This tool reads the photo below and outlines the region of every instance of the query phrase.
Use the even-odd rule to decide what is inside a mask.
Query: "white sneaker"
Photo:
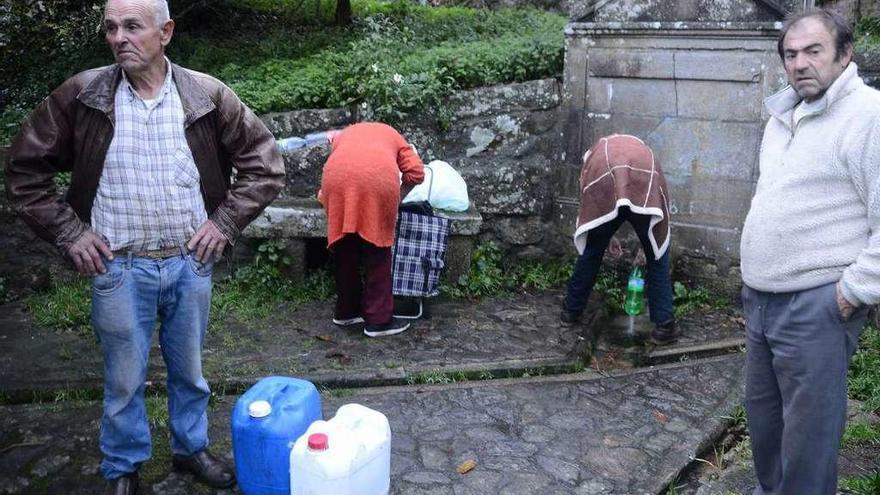
[[[354,325],[365,322],[362,317],[355,317],[348,319],[339,319],[333,318],[333,323],[339,326],[345,327]]]
[[[410,327],[410,323],[406,322],[394,317],[391,322],[383,325],[366,325],[364,329],[364,334],[370,337],[380,337],[393,335],[401,333],[405,331]]]

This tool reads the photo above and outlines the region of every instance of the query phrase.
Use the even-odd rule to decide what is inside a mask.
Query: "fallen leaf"
[[[330,335],[316,335],[315,338],[322,341],[326,342],[335,343],[335,342],[334,338]]]
[[[659,411],[654,411],[654,416],[656,421],[661,424],[665,424],[668,420],[668,416],[665,414]]]
[[[465,461],[458,465],[457,469],[456,469],[459,474],[465,474],[474,469],[476,465],[476,460],[470,459]]]

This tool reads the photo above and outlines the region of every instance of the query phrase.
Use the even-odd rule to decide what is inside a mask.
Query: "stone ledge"
[[[307,253],[306,239],[326,238],[327,225],[325,211],[315,198],[289,198],[276,201],[262,212],[243,232],[243,236],[252,239],[275,239],[284,240],[286,244],[285,253],[296,261],[287,271],[292,278],[301,278],[305,273]],[[457,280],[469,271],[471,255],[474,245],[473,238],[480,233],[482,225],[482,217],[472,202],[469,208],[466,212],[450,212],[438,210],[434,214],[450,219],[450,235],[446,257],[446,275],[451,280]]]
[[[309,198],[280,199],[264,210],[243,232],[244,236],[252,238],[276,238],[280,239],[297,238],[315,238],[326,237],[326,218],[323,208],[317,200]],[[450,236],[474,236],[480,232],[483,218],[472,203],[466,212],[435,211],[435,215],[450,219]]]

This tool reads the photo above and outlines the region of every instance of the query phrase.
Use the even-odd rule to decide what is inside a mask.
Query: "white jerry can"
[[[302,436],[298,438],[290,454],[291,495],[388,495],[390,488],[390,453],[391,433],[388,419],[381,413],[358,404],[346,404],[339,408],[335,416],[328,421],[321,420],[313,422]]]

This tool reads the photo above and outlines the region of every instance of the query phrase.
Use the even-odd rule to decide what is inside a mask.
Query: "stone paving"
[[[545,291],[472,301],[442,300],[430,301],[430,318],[417,321],[410,332],[392,338],[368,339],[357,329],[339,329],[329,321],[331,305],[323,301],[294,308],[279,307],[268,320],[248,324],[232,319],[212,324],[205,350],[205,374],[217,394],[211,408],[212,449],[231,457],[229,413],[238,393],[261,377],[276,374],[311,378],[321,388],[327,418],[344,402],[359,402],[386,413],[393,426],[393,494],[657,494],[725,429],[723,417],[741,398],[741,358],[736,342],[742,333],[737,310],[709,311],[680,320],[686,336],[657,362],[688,359],[687,363],[630,369],[650,362],[656,349],[639,343],[649,329],[643,318],[635,323],[637,338],[622,345],[617,321],[608,318],[594,301],[584,324],[563,327],[558,321],[560,291]],[[100,493],[97,441],[101,402],[74,402],[76,397],[96,397],[101,381],[101,357],[94,336],[41,329],[18,304],[0,307],[0,394],[8,405],[0,406],[0,493]],[[161,386],[165,374],[154,342],[149,405],[154,440],[153,459],[140,469],[147,488],[142,493],[214,493],[169,469],[168,435]],[[477,469],[465,475],[456,474],[455,465],[469,458],[477,460]],[[708,358],[697,348],[710,348],[728,355]],[[42,404],[28,404],[35,396],[43,399]]]
[[[206,377],[215,389],[241,390],[263,376],[277,374],[301,376],[326,386],[352,386],[400,384],[423,373],[491,372],[496,376],[518,376],[530,370],[561,371],[576,369],[588,354],[593,335],[603,335],[603,349],[618,348],[614,336],[618,331],[593,302],[583,325],[563,326],[558,323],[560,291],[549,291],[472,301],[452,300],[431,300],[428,307],[433,316],[415,322],[412,329],[399,337],[387,339],[364,338],[360,327],[341,329],[330,322],[332,304],[325,302],[307,304],[297,308],[279,307],[269,319],[256,323],[242,323],[233,318],[210,326],[203,357]],[[101,389],[102,360],[95,336],[41,329],[18,304],[0,306],[0,381],[4,393],[25,394],[32,390],[62,390],[72,388]],[[656,362],[672,361],[695,346],[705,345],[726,350],[737,348],[742,338],[742,328],[728,312],[704,312],[682,320],[685,336],[679,344],[661,350],[668,355]],[[158,385],[164,382],[165,371],[158,348],[158,338],[154,338],[148,380]],[[627,350],[635,361],[658,350],[639,346]],[[637,332],[649,332],[642,317]]]
[[[354,401],[386,413],[392,426],[392,494],[658,494],[726,425],[723,417],[741,400],[741,354],[630,372],[604,377],[592,372],[526,379],[476,381],[436,386],[425,385],[360,389],[346,394],[323,393],[324,417],[331,417],[340,405]],[[0,493],[98,493],[102,483],[97,472],[99,453],[95,442],[100,414],[100,402],[0,406],[0,423],[3,433],[0,442]],[[146,493],[163,494],[214,493],[171,471],[167,467],[167,428],[154,424],[154,459],[141,468]],[[230,455],[229,419],[234,400],[229,399],[213,404],[210,418],[213,450]],[[457,474],[455,466],[468,459],[476,460],[477,467],[466,475]],[[216,493],[238,493],[235,489]]]

